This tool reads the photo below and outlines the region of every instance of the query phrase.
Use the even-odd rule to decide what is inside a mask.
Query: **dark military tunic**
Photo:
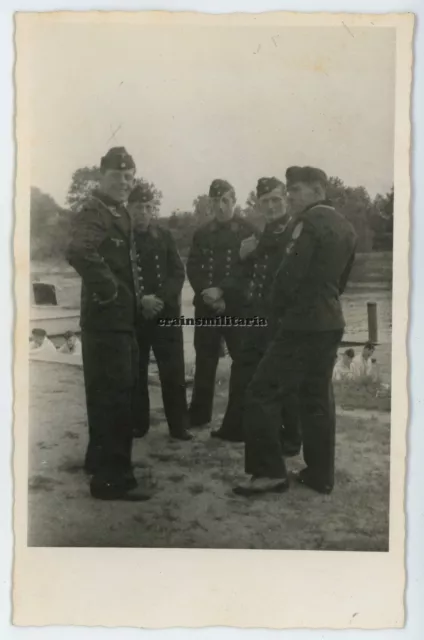
[[[242,422],[245,392],[260,361],[265,353],[275,328],[275,322],[272,316],[271,302],[270,297],[275,275],[284,255],[284,251],[290,239],[292,229],[288,217],[268,223],[255,250],[241,261],[241,273],[244,302],[244,317],[259,317],[267,320],[267,326],[254,326],[244,329],[239,356],[233,364],[233,383],[230,390],[227,408],[219,435],[225,439],[239,441],[244,439]],[[285,450],[291,453],[298,453],[301,444],[297,395],[285,398],[282,417],[284,428],[281,432]]]
[[[256,477],[283,478],[287,475],[279,435],[281,416],[281,398],[290,393],[299,390],[304,456],[311,482],[324,491],[331,491],[334,483],[334,453],[335,411],[331,383],[332,371],[344,328],[344,321],[339,297],[344,290],[353,262],[356,243],[355,233],[350,223],[326,201],[310,207],[296,217],[290,241],[285,250],[285,256],[276,274],[272,295],[273,307],[279,316],[278,329],[248,388],[245,405],[244,424],[246,439],[246,472]]]
[[[138,353],[135,335],[135,326],[138,282],[130,218],[126,208],[97,191],[84,205],[73,221],[71,240],[67,252],[68,261],[82,277],[81,310],[82,348],[89,429],[89,443],[86,458],[86,469],[95,474],[96,482],[119,485],[130,471],[131,463],[132,428],[132,405],[137,377]]]
[[[212,317],[216,315],[212,308],[204,303],[201,294],[203,290],[212,287],[222,288],[226,307],[224,315],[239,316],[241,312],[242,293],[240,286],[240,271],[239,253],[241,241],[257,231],[252,225],[240,217],[234,217],[230,220],[222,223],[214,219],[195,232],[187,264],[187,275],[194,292],[195,315],[197,319]],[[196,362],[193,394],[190,409],[191,426],[199,426],[211,422],[216,371],[220,353],[221,338],[225,340],[230,356],[234,361],[240,345],[240,328],[228,326],[214,327],[195,326],[194,343],[196,354]]]
[[[185,271],[173,238],[170,232],[156,225],[151,225],[147,231],[143,232],[135,230],[134,236],[137,254],[137,267],[140,296],[153,294],[164,302],[164,309],[154,319],[145,319],[139,310],[137,321],[137,336],[139,348],[139,386],[135,404],[135,434],[141,436],[148,432],[149,426],[148,368],[150,351],[153,349],[159,372],[165,413],[171,434],[177,435],[188,426],[188,410],[186,398],[183,338],[182,326],[159,326],[158,318],[180,318],[180,297],[185,277]]]

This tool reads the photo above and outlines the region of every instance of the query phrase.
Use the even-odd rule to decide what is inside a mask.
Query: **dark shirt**
[[[187,263],[187,275],[190,283],[195,293],[194,304],[197,310],[212,311],[202,301],[201,292],[205,289],[212,287],[220,287],[223,291],[223,295],[226,306],[226,313],[234,313],[239,305],[240,299],[240,270],[239,251],[242,240],[257,232],[256,228],[241,217],[235,216],[230,220],[222,223],[214,219],[204,225],[195,232]]]
[[[130,217],[124,205],[117,203],[104,194],[97,191],[87,199],[82,208],[75,216],[72,224],[71,237],[67,252],[68,261],[82,278],[81,303],[81,328],[91,331],[130,331],[134,330],[138,291],[137,269]]]
[[[161,315],[166,315],[170,313],[179,314],[180,304],[180,297],[185,278],[184,266],[178,253],[175,242],[170,232],[155,224],[150,226],[145,232],[135,229],[134,235],[137,257],[137,268],[140,296],[153,294],[162,300],[165,305]]]
[[[256,249],[241,261],[244,297],[245,314],[268,316],[270,312],[270,296],[276,272],[281,263],[284,256],[284,250],[290,239],[291,235],[290,218],[284,217],[267,224],[260,238]]]
[[[354,261],[357,238],[352,225],[332,207],[330,202],[323,201],[309,207],[296,217],[293,223],[291,238],[285,250],[285,255],[277,272],[273,288],[272,299],[275,311],[280,317],[280,326],[286,330],[319,331],[342,329],[345,325],[340,300],[340,296],[344,290]]]

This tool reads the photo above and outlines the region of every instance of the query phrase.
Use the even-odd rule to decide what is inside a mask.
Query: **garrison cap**
[[[307,166],[303,167],[293,166],[286,169],[286,179],[287,187],[294,183],[301,182],[308,184],[319,182],[322,186],[326,187],[328,179],[324,171],[320,169],[313,167]]]
[[[133,189],[128,198],[128,202],[131,203],[137,202],[141,203],[145,203],[150,202],[154,199],[154,195],[153,191],[150,186],[146,183],[139,184]]]
[[[128,153],[124,147],[112,147],[101,159],[100,168],[103,170],[111,169],[114,170],[126,170],[135,169],[135,164],[132,156]]]
[[[44,337],[47,335],[46,331],[43,329],[35,328],[32,330],[32,334],[33,336]]]
[[[218,198],[223,196],[227,192],[231,191],[235,194],[234,188],[228,181],[220,179],[215,179],[211,184],[209,190],[209,197],[214,198]]]
[[[286,190],[284,183],[276,177],[261,177],[258,181],[256,189],[256,194],[258,198],[269,193],[275,189],[281,187],[284,194]]]

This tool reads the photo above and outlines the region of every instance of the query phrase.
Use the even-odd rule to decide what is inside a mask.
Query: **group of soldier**
[[[189,442],[194,430],[208,427],[212,419],[216,371],[224,338],[231,360],[228,404],[222,424],[210,436],[228,442],[245,442],[245,471],[251,478],[233,488],[234,493],[245,496],[287,491],[290,483],[284,458],[299,454],[302,447],[305,466],[295,480],[320,493],[331,493],[334,484],[335,410],[332,389],[332,372],[345,325],[339,298],[345,287],[355,255],[356,237],[351,226],[326,199],[326,174],[314,167],[292,167],[286,170],[285,182],[273,177],[259,179],[256,190],[258,204],[266,223],[262,232],[234,212],[236,197],[232,184],[216,178],[209,188],[211,218],[195,231],[187,262],[187,276],[194,293],[195,326],[194,343],[196,358],[191,404],[187,404],[182,325],[159,320],[179,318],[185,270],[170,232],[154,222],[154,195],[148,186],[135,183],[135,163],[124,147],[114,147],[101,159],[99,188],[89,196],[74,221],[67,259],[82,277],[81,336],[89,434],[85,468],[90,475],[90,494],[97,499],[139,501],[150,499],[150,493],[138,485],[131,466],[132,438],[145,436],[149,428],[148,364],[151,349],[158,365],[164,408],[171,438]],[[231,319],[258,317],[264,321],[254,326],[216,321],[225,316]]]

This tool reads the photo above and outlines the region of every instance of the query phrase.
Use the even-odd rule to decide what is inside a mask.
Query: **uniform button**
[[[159,259],[159,257],[156,253],[155,258],[155,260],[158,261]]]

